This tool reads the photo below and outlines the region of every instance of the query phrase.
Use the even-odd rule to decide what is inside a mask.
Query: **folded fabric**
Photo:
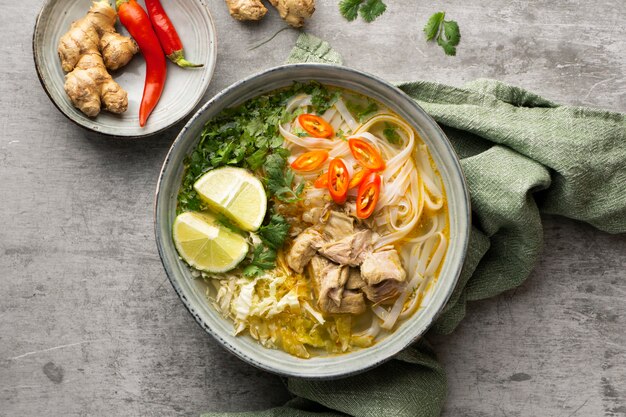
[[[561,106],[523,89],[492,80],[477,80],[460,88],[424,81],[407,82],[396,84],[438,122],[452,143],[460,159],[471,195],[473,222],[468,255],[458,284],[443,313],[430,331],[446,334],[452,332],[465,315],[466,302],[491,297],[521,284],[528,276],[540,253],[543,239],[540,213],[556,214],[586,222],[601,230],[611,233],[626,233],[626,115],[588,108]],[[331,381],[315,381],[289,378],[288,389],[297,397],[282,407],[259,412],[202,414],[207,417],[227,416],[291,416],[434,417],[440,414],[446,395],[445,373],[426,342],[422,340],[379,367],[357,376]],[[341,64],[339,55],[320,39],[304,34],[299,38],[288,62],[320,62]]]

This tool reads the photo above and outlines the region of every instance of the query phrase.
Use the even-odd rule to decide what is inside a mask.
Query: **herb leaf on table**
[[[459,27],[456,21],[449,21],[445,20],[445,12],[437,12],[432,15],[427,22],[423,30],[426,36],[426,41],[436,40],[438,45],[442,47],[446,55],[452,56],[456,55],[456,46],[460,43],[461,36]]]
[[[339,4],[339,9],[342,16],[349,21],[354,21],[360,13],[363,20],[368,23],[372,22],[386,11],[386,4],[381,0],[341,0]]]

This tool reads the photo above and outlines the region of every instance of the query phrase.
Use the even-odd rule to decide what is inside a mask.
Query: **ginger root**
[[[226,0],[230,15],[235,19],[243,21],[250,20],[254,21],[262,19],[267,12],[267,8],[262,4],[261,0]]]
[[[270,2],[278,11],[281,17],[291,26],[298,28],[303,26],[305,18],[311,17],[315,10],[315,0],[270,0]]]
[[[130,37],[123,36],[115,31],[116,13],[107,0],[94,1],[88,13],[83,18],[72,23],[70,30],[61,37],[58,46],[58,52],[63,69],[67,74],[64,88],[75,107],[90,117],[98,115],[103,104],[106,110],[115,113],[122,113],[126,111],[128,104],[127,92],[112,79],[106,69],[115,70],[125,66],[139,50],[136,44]]]
[[[281,17],[290,25],[297,28],[302,27],[306,18],[308,18],[315,12],[315,0],[269,0],[272,5],[277,9]],[[225,0],[230,12],[231,16],[238,20],[259,20],[263,18],[267,11],[266,7],[262,4],[261,0]]]

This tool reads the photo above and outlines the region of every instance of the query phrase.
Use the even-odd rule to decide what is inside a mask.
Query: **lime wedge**
[[[224,227],[210,213],[186,212],[176,216],[173,227],[173,239],[179,254],[188,264],[197,269],[208,272],[225,272],[234,268],[244,259],[248,251],[248,245],[244,237]]]
[[[244,230],[249,231],[254,231],[258,229],[264,219],[267,207],[267,197],[261,181],[248,171],[241,168],[225,167],[210,171],[198,179],[194,185],[194,188],[202,200],[215,210],[222,213]]]

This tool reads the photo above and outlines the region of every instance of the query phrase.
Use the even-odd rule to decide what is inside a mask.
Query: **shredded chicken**
[[[325,244],[319,250],[320,253],[333,261],[342,265],[358,266],[362,263],[367,253],[371,251],[372,242],[371,238],[372,234],[370,230],[362,230],[347,236],[339,240]]]
[[[323,242],[322,238],[319,232],[311,228],[304,231],[295,238],[292,246],[287,256],[287,262],[290,267],[297,272],[302,273],[305,267],[313,257],[321,246]]]

